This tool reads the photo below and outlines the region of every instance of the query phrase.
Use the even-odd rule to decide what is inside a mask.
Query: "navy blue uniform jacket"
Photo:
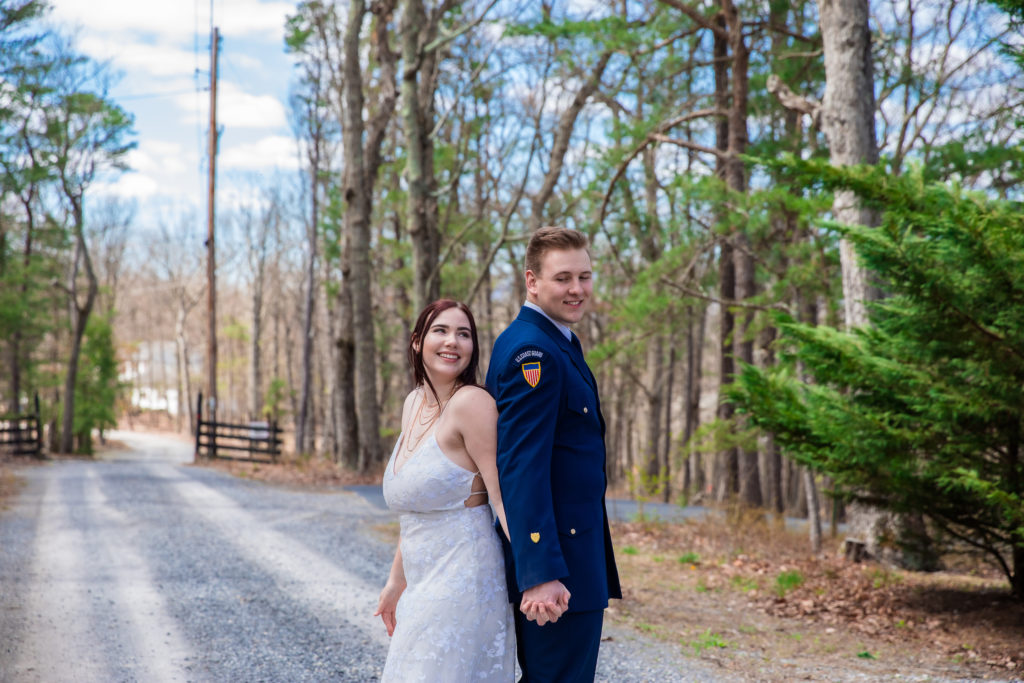
[[[517,604],[523,590],[544,582],[560,579],[571,593],[569,611],[604,610],[610,598],[622,597],[613,554],[604,497],[606,486],[604,430],[596,383],[582,355],[548,319],[536,311],[523,306],[516,320],[496,339],[485,383],[498,404],[497,468],[511,541],[505,544],[510,599]]]

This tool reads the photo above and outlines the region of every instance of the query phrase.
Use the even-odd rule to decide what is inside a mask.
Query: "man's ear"
[[[525,271],[525,281],[526,287],[528,292],[535,294],[537,277],[533,271],[529,269]]]

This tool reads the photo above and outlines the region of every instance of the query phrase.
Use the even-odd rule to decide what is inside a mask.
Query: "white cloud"
[[[191,39],[197,32],[204,37],[209,35],[210,18],[208,3],[192,3],[175,0],[160,2],[150,2],[135,0],[55,0],[53,16],[59,21],[81,27],[86,30],[103,34],[120,33],[141,33],[173,40]],[[256,34],[281,36],[286,15],[295,11],[294,3],[252,0],[222,0],[214,4],[213,24],[220,27],[222,33],[238,36]]]
[[[250,143],[236,144],[229,148],[224,150],[219,157],[218,166],[226,170],[252,170],[278,168],[283,169],[297,169],[298,165],[295,140],[285,136],[268,136]]]
[[[128,172],[113,181],[104,183],[97,183],[92,189],[97,196],[114,197],[125,199],[147,199],[160,193],[160,186],[155,179],[151,176]]]
[[[217,101],[217,117],[218,127],[231,128],[278,128],[287,125],[287,119],[283,103],[274,95],[259,95],[246,92],[232,82],[220,81],[218,86]],[[200,112],[196,111],[196,101],[194,93],[183,93],[175,98],[178,107],[187,114],[181,122],[188,125],[194,125],[201,120],[205,123],[209,114],[206,108],[208,101],[208,94],[203,95],[204,110]]]
[[[111,85],[110,97],[135,115],[138,145],[126,159],[132,170],[93,184],[94,194],[139,200],[140,222],[152,221],[161,201],[174,206],[192,206],[205,201],[208,106],[210,3],[179,0],[157,3],[134,0],[52,0],[51,20],[61,33],[74,35],[75,49],[97,60],[107,62],[118,76]],[[230,174],[249,173],[256,178],[277,168],[289,173],[298,166],[294,140],[289,137],[286,95],[291,66],[282,46],[285,17],[295,11],[296,3],[289,0],[216,0],[213,21],[223,35],[218,88],[218,125],[223,132],[218,160],[219,194],[228,187]],[[248,175],[240,180],[256,182]]]
[[[79,49],[101,61],[109,60],[116,69],[129,72],[140,70],[152,76],[163,77],[170,76],[191,77],[197,65],[195,55],[193,51],[166,45],[131,42],[115,42],[96,35],[89,35],[78,40]]]
[[[218,89],[218,119],[225,126],[252,128],[261,128],[285,126],[287,122],[284,107],[279,99],[271,95],[256,95],[242,91],[239,87],[233,84],[222,82]]]
[[[189,167],[184,161],[187,154],[180,143],[155,140],[142,140],[137,148],[129,153],[127,161],[130,168],[134,171],[144,174],[185,174]]]

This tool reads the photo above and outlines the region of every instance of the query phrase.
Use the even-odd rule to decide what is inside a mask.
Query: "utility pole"
[[[207,263],[208,295],[207,399],[209,420],[216,422],[217,394],[217,382],[216,291],[215,278],[216,255],[215,250],[215,195],[216,161],[218,146],[218,135],[216,119],[217,93],[217,70],[219,51],[219,30],[215,26],[212,31],[210,62],[210,114],[208,158],[209,162],[208,177],[208,212]]]

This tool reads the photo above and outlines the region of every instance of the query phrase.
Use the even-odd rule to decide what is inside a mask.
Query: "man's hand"
[[[530,621],[536,621],[538,625],[542,626],[549,622],[554,623],[568,608],[569,600],[571,596],[567,588],[558,579],[528,588],[523,594],[520,610]]]

